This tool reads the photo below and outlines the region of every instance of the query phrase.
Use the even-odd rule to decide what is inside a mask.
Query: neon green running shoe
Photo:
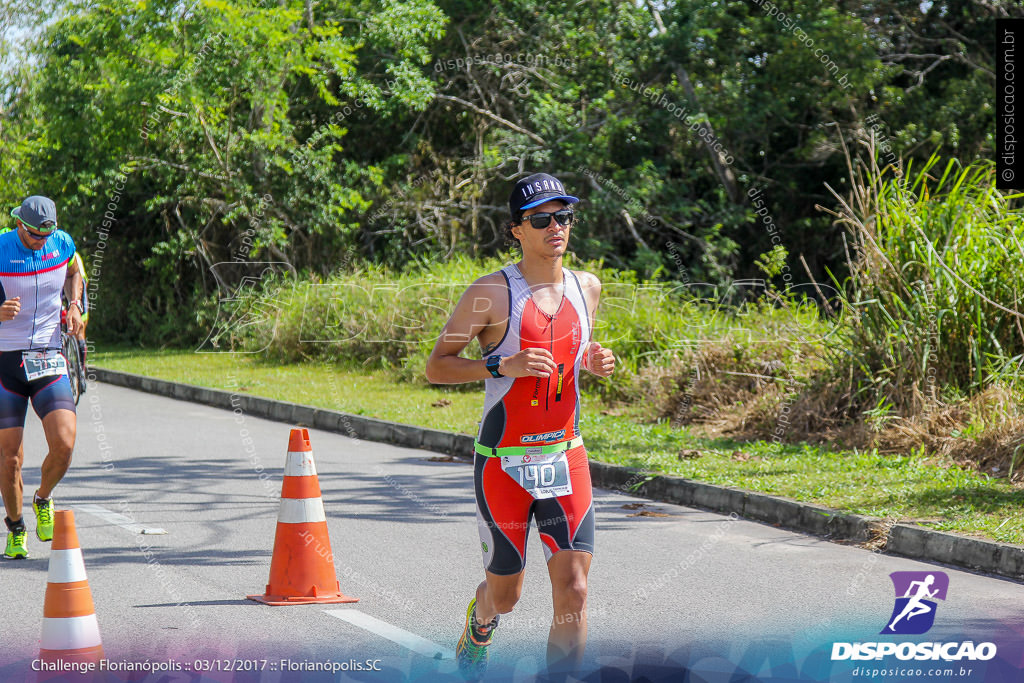
[[[476,623],[475,614],[476,598],[469,603],[465,627],[456,647],[456,656],[459,669],[463,676],[470,680],[477,680],[483,677],[487,669],[488,648],[493,640],[493,633],[499,622],[499,615],[495,616],[486,629],[474,628]],[[486,637],[482,639],[479,630],[486,630]]]
[[[22,525],[19,531],[10,530],[8,534],[6,547],[4,555],[6,559],[24,559],[28,557],[27,544],[27,529]]]
[[[33,500],[33,507],[36,518],[36,532],[37,538],[41,541],[52,541],[54,530],[54,506],[52,497],[43,503],[38,503]]]

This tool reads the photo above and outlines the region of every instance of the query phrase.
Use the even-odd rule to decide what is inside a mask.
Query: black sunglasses
[[[546,229],[550,224],[552,217],[561,225],[568,226],[574,221],[574,211],[568,209],[564,209],[551,213],[543,212],[533,214],[527,217],[532,227],[536,229]]]
[[[45,233],[39,233],[32,230],[28,224],[23,221],[19,221],[22,226],[29,237],[34,240],[42,240],[47,238],[51,235],[53,231]]]

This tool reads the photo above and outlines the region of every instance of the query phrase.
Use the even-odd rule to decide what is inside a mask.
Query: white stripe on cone
[[[83,558],[80,548],[51,550],[49,563],[48,578],[48,583],[65,583],[83,581],[87,580]]]
[[[87,616],[58,618],[44,618],[42,628],[41,649],[48,650],[70,650],[98,646],[101,642],[96,615],[92,614]]]
[[[315,476],[317,473],[311,451],[299,452],[293,452],[289,451],[286,458],[286,462],[284,470],[284,476]]]
[[[297,523],[320,522],[327,521],[321,497],[316,498],[294,499],[281,498],[278,523]]]

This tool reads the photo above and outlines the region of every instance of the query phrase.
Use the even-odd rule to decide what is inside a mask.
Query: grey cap
[[[54,201],[44,196],[30,196],[23,201],[21,206],[12,210],[11,215],[17,218],[30,227],[41,232],[48,232],[42,226],[44,222],[49,221],[54,225],[51,230],[55,230],[57,226],[57,215]]]

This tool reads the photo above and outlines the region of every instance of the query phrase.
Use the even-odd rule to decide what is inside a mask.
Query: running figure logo
[[[945,573],[937,571],[923,572],[903,571],[890,574],[894,586],[896,598],[894,608],[888,624],[880,634],[891,634],[914,635],[926,633],[933,626],[937,604],[933,599],[945,600],[948,591],[949,579]]]

